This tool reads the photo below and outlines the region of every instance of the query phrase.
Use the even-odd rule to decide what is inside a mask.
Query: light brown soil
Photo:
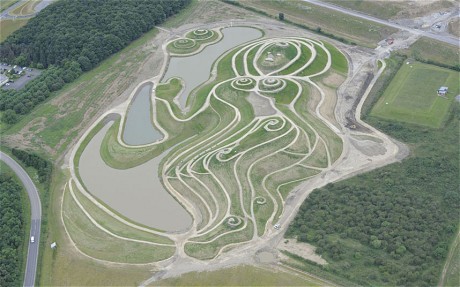
[[[290,239],[283,242],[278,245],[278,249],[287,251],[291,253],[302,257],[306,259],[317,263],[322,265],[326,265],[327,261],[323,259],[320,255],[316,254],[315,251],[316,247],[307,243],[299,242],[298,243],[296,239]]]

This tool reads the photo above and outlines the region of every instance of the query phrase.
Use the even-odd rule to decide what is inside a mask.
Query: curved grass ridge
[[[188,32],[184,37],[170,41],[166,46],[167,50],[171,56],[189,56],[198,53],[207,46],[216,43],[222,39],[222,32],[218,29],[207,29],[201,28]]]
[[[174,94],[181,90],[180,79],[161,84],[157,82],[152,94],[154,121],[166,134],[163,140],[140,147],[130,147],[120,143],[116,128],[106,135],[102,149],[108,163],[117,157],[116,153],[121,152],[130,166],[137,162],[142,162],[168,148],[174,147],[161,164],[160,176],[165,187],[187,210],[194,218],[193,224],[186,233],[177,234],[162,232],[137,225],[115,214],[99,203],[79,205],[90,214],[91,210],[98,207],[118,221],[142,232],[139,236],[145,241],[148,232],[163,242],[174,241],[179,253],[200,259],[211,259],[233,246],[263,237],[279,219],[290,191],[303,182],[329,169],[342,153],[342,143],[338,129],[321,114],[320,107],[326,95],[312,79],[332,71],[343,73],[343,67],[337,70],[333,66],[334,57],[343,56],[333,47],[316,40],[297,37],[287,37],[272,39],[263,39],[239,46],[218,59],[216,78],[202,86],[194,95],[193,104],[188,112],[180,113],[173,105]],[[246,98],[251,94],[269,103],[269,115],[254,110]],[[212,30],[196,30],[188,33],[187,40],[212,39]],[[313,111],[306,111],[310,91],[315,89],[321,94],[321,99]],[[84,190],[84,184],[76,177],[76,186],[86,198],[91,199],[91,195]],[[129,164],[129,154],[135,155]],[[103,218],[99,211],[97,217]]]

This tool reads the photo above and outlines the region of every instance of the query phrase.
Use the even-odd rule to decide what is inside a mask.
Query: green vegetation
[[[311,277],[303,276],[282,271],[277,269],[255,267],[253,266],[238,266],[236,267],[208,272],[195,272],[187,273],[179,277],[160,280],[153,283],[152,286],[326,286],[327,284]]]
[[[25,151],[14,148],[12,150],[12,154],[23,163],[26,167],[33,167],[37,172],[39,181],[49,187],[51,177],[52,169],[51,163],[48,161],[35,154],[32,154]]]
[[[0,164],[0,286],[17,286],[21,285],[24,255],[23,250],[27,250],[27,246],[28,240],[25,240],[25,236],[26,230],[23,206],[21,193],[24,193],[23,188],[19,181],[11,170],[2,161]]]
[[[167,50],[175,56],[184,55],[189,55],[199,51],[203,47],[214,43],[219,40],[219,34],[216,30],[198,29],[186,34],[184,38],[181,38],[173,41],[167,45]]]
[[[406,56],[414,58],[418,61],[443,67],[460,71],[460,56],[458,46],[451,45],[449,44],[425,37],[422,37],[407,49],[398,52]]]
[[[458,79],[460,73],[429,65],[415,62],[410,64],[404,64],[393,79],[383,95],[374,107],[371,113],[372,116],[438,128],[444,121],[454,98],[459,92]],[[446,98],[437,96],[436,90],[442,86],[449,86],[449,92],[446,96]]]
[[[385,38],[396,31],[396,29],[364,20],[325,8],[301,1],[286,1],[272,0],[268,1],[256,0],[241,0],[237,1],[225,1],[257,12],[273,18],[278,18],[279,12],[284,13],[284,22],[288,22],[345,42],[356,43],[370,47],[375,47],[379,41]],[[329,21],[332,17],[335,21]]]
[[[451,260],[446,263],[448,264],[444,281],[442,285],[443,286],[449,287],[460,286],[460,243],[459,245],[460,238],[458,234],[453,244],[452,249],[450,252],[452,253],[452,257],[451,257],[446,260]]]
[[[67,85],[62,89],[51,94],[54,100],[45,105],[40,105],[29,114],[22,117],[18,123],[10,127],[4,134],[15,135],[24,131],[25,127],[31,125],[31,130],[34,130],[34,136],[31,140],[33,145],[51,156],[62,153],[67,148],[69,144],[78,134],[89,119],[94,117],[99,110],[94,107],[100,105],[110,98],[117,96],[128,88],[133,79],[133,75],[139,68],[138,63],[145,61],[152,51],[147,49],[149,41],[157,35],[158,31],[154,29],[124,49],[103,62],[91,71],[85,73],[75,81]],[[40,119],[44,122],[38,121],[36,119]]]
[[[408,144],[412,149],[412,156],[405,160],[341,182],[328,185],[313,192],[303,204],[296,218],[288,230],[288,236],[297,236],[299,240],[309,242],[318,247],[317,251],[330,263],[327,267],[314,267],[324,272],[329,272],[346,278],[361,285],[383,285],[432,286],[436,284],[450,245],[458,229],[458,210],[460,206],[460,198],[458,192],[458,175],[459,171],[458,148],[459,109],[456,105],[444,129],[428,129],[408,124],[390,122],[368,115],[366,120],[384,132]]]
[[[48,98],[53,91],[60,90],[67,83],[72,82],[80,76],[82,72],[90,70],[111,55],[117,52],[144,33],[161,23],[168,17],[176,13],[190,2],[189,0],[167,1],[124,1],[120,0],[95,2],[75,1],[66,0],[54,3],[37,15],[25,26],[6,39],[0,46],[0,60],[19,65],[41,68],[46,67],[50,68],[35,79],[20,91],[10,90],[0,90],[0,111],[12,110],[17,114],[23,115],[28,113],[36,106]],[[13,117],[2,117],[2,121],[9,120],[6,124],[14,124]],[[115,17],[121,13],[125,17]]]
[[[130,263],[146,263],[166,259],[174,254],[175,247],[161,246],[137,242],[123,240],[110,235],[96,227],[86,216],[76,203],[69,192],[64,193],[63,210],[63,219],[67,230],[70,236],[80,250],[88,255],[103,260]]]
[[[29,20],[30,19],[12,19],[14,20],[6,19],[1,19],[0,22],[0,32],[1,30],[0,37],[0,43],[4,41],[7,37],[15,31],[26,25]]]

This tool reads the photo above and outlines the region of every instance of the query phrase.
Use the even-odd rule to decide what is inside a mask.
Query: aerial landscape
[[[343,0],[0,0],[0,286],[460,286],[460,105],[460,0]]]

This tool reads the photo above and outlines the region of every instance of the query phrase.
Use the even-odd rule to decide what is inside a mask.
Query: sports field
[[[371,115],[386,119],[399,121],[437,128],[442,125],[452,102],[459,93],[459,84],[458,86],[459,73],[448,69],[441,68],[431,65],[415,62],[409,64],[405,63],[398,72],[378,102],[371,111]],[[446,86],[450,89],[445,98],[437,95],[437,89],[442,86]]]

